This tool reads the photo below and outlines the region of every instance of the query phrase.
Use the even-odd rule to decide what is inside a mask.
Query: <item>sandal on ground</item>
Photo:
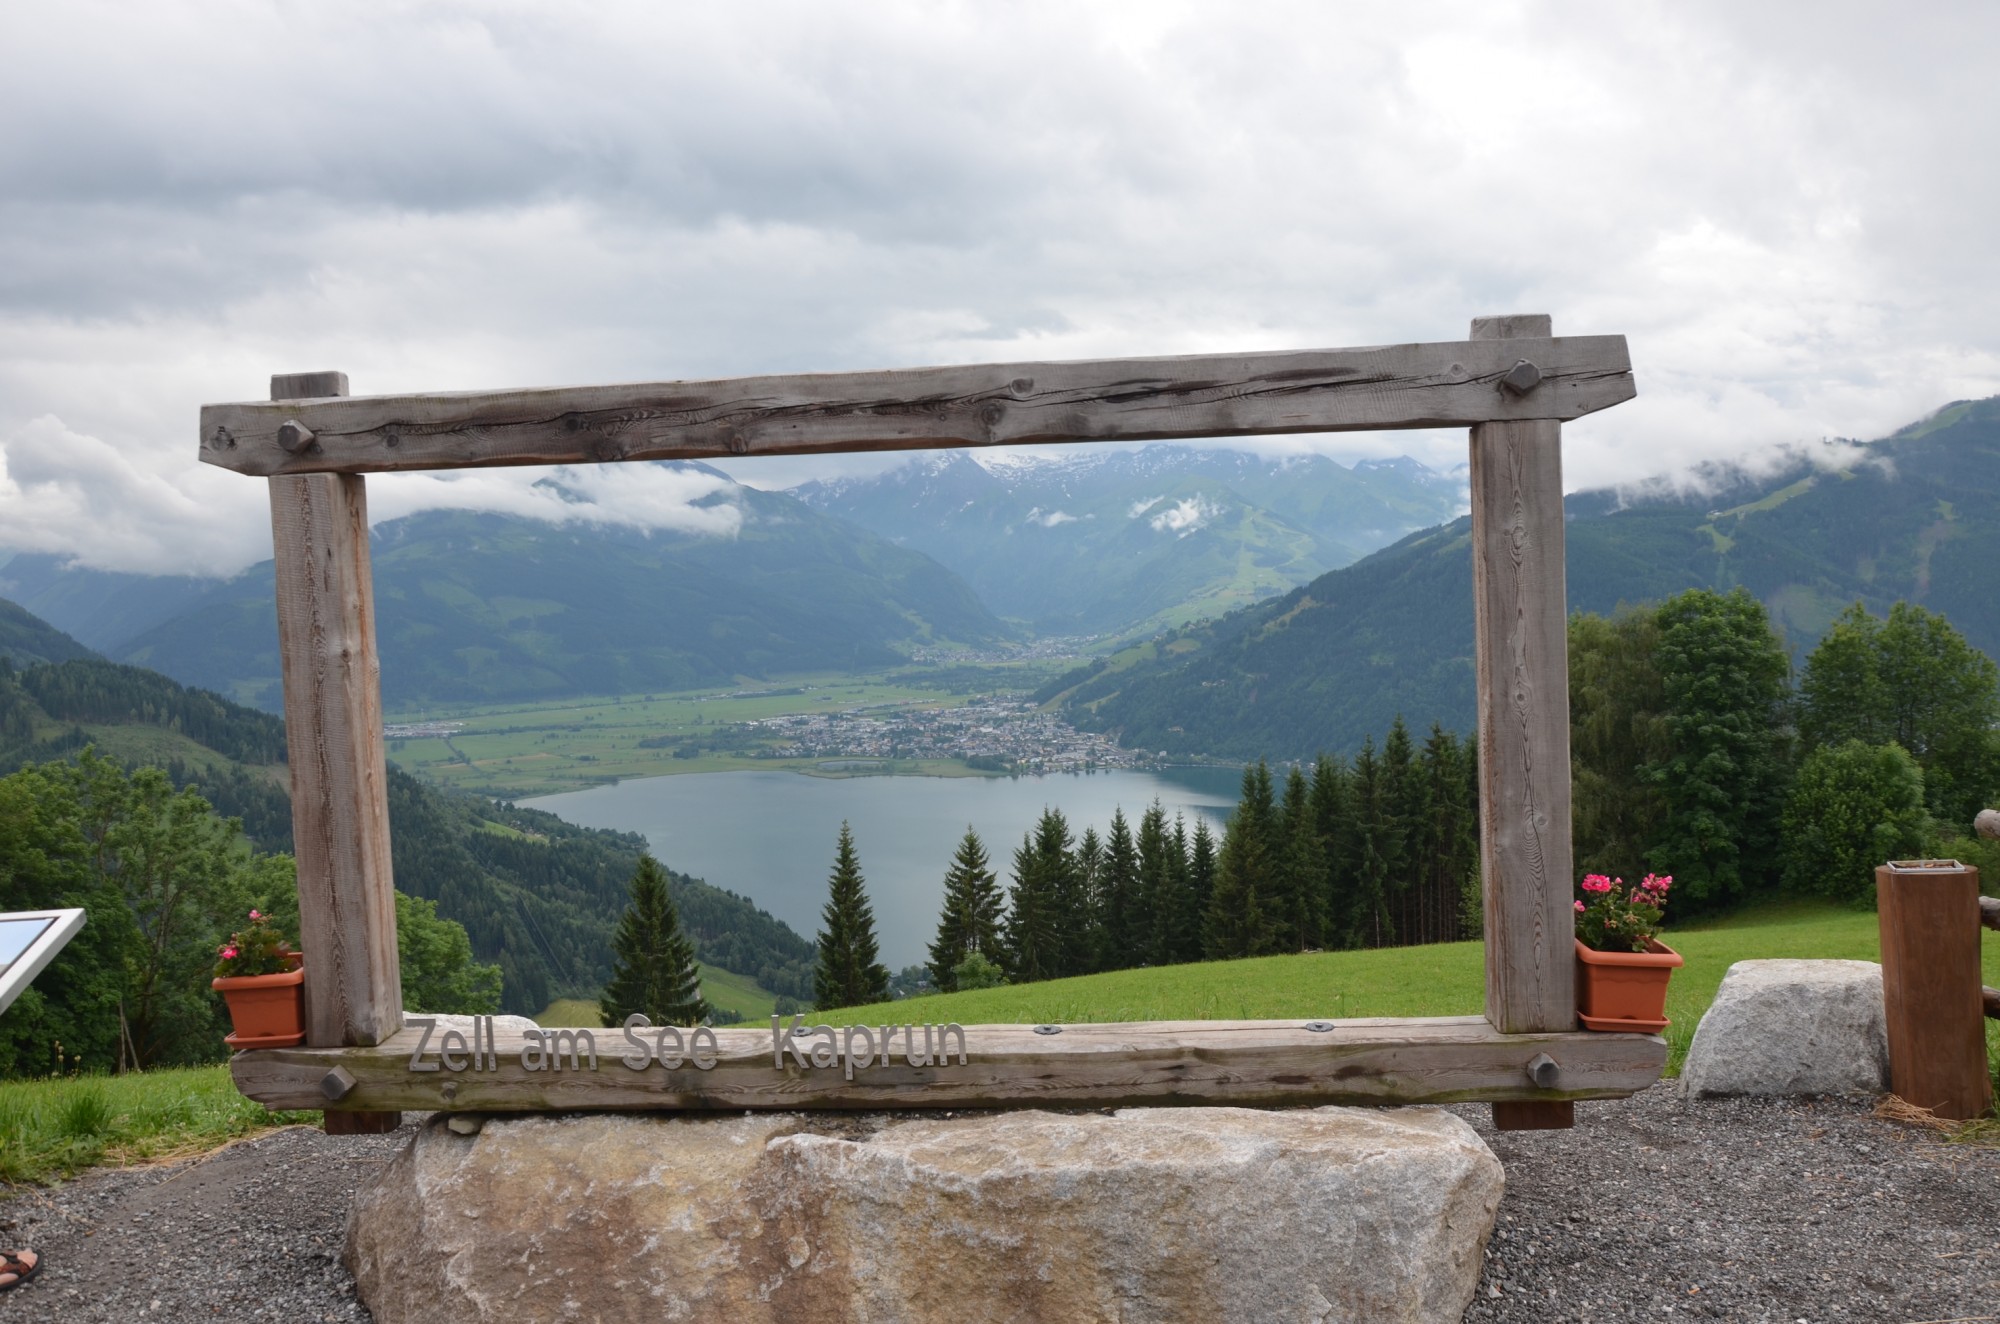
[[[33,1277],[42,1266],[38,1253],[29,1250],[0,1252],[0,1291],[8,1290]]]

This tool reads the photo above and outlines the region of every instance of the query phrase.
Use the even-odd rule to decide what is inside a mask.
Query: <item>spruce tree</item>
[[[1322,753],[1315,762],[1310,797],[1312,816],[1324,859],[1323,945],[1331,949],[1349,945],[1354,899],[1350,844],[1353,828],[1350,806],[1351,777],[1344,759]]]
[[[1115,808],[1105,845],[1102,880],[1099,892],[1098,934],[1100,943],[1098,968],[1102,970],[1122,969],[1137,963],[1132,951],[1137,927],[1138,857],[1130,829],[1121,808]]]
[[[665,872],[650,855],[642,855],[630,883],[630,903],[622,916],[613,943],[613,973],[600,998],[600,1013],[605,1026],[620,1026],[631,1013],[644,1013],[655,1025],[695,1025],[710,1015],[710,1009],[701,996],[699,970],[691,943],[684,934],[668,890]]]
[[[1267,907],[1274,883],[1273,839],[1275,814],[1268,765],[1261,763],[1245,770],[1239,806],[1226,827],[1218,862],[1217,878],[1204,921],[1204,954],[1210,959],[1229,959],[1270,953],[1273,929]]]
[[[957,991],[956,968],[975,952],[994,962],[1000,954],[999,925],[1002,901],[996,877],[989,866],[985,849],[975,830],[969,826],[944,880],[944,902],[936,939],[929,947],[929,968],[934,982],[941,991]]]
[[[1128,965],[1157,965],[1170,963],[1171,957],[1166,948],[1163,920],[1173,902],[1172,885],[1171,837],[1167,829],[1164,807],[1157,797],[1142,815],[1136,839],[1137,889],[1134,923],[1131,927],[1132,949]]]
[[[867,899],[849,826],[844,820],[839,833],[835,863],[829,878],[829,899],[823,911],[815,977],[815,1004],[820,1011],[887,1001],[889,972],[879,961],[871,907]]]
[[[1010,982],[1021,983],[1055,977],[1060,957],[1057,906],[1052,883],[1038,856],[1032,834],[1026,832],[1014,855],[1013,877],[1009,909],[1005,924],[1005,964]]]
[[[1212,900],[1216,874],[1216,855],[1213,837],[1205,820],[1198,817],[1189,847],[1187,897],[1188,917],[1179,950],[1179,960],[1196,962],[1204,957],[1204,919]]]

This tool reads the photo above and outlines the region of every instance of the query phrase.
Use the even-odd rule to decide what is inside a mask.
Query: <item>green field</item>
[[[100,1076],[0,1082],[0,1182],[50,1181],[96,1164],[123,1165],[204,1152],[235,1138],[275,1126],[319,1122],[319,1112],[270,1112],[237,1092],[226,1067],[162,1070],[109,1077]]]
[[[817,760],[759,757],[756,751],[771,744],[741,724],[778,716],[869,708],[887,711],[962,706],[973,692],[1035,688],[1051,668],[1048,663],[984,667],[955,692],[918,673],[906,678],[844,676],[794,677],[733,688],[639,695],[583,697],[543,703],[437,708],[393,714],[388,723],[460,721],[464,727],[449,738],[391,738],[388,757],[407,771],[438,784],[508,799],[523,799],[634,777],[748,769],[817,771]],[[902,760],[883,772],[983,776],[955,760]]]
[[[703,996],[720,1013],[735,1021],[758,1021],[768,1019],[775,1007],[775,995],[758,985],[752,978],[702,963],[700,967]],[[534,1018],[542,1026],[598,1026],[602,1024],[597,1001],[584,999],[557,999]]]
[[[965,1023],[1043,1023],[1210,1019],[1265,1019],[1472,1015],[1483,1005],[1483,952],[1477,941],[1430,946],[1294,955],[1135,970],[964,993],[943,994],[822,1014],[834,1025],[920,1020]],[[1674,930],[1663,936],[1687,960],[1669,985],[1667,1037],[1673,1051],[1668,1073],[1677,1074],[1689,1040],[1729,965],[1739,960],[1781,958],[1880,960],[1877,916],[1820,901],[1786,901],[1756,908],[1721,921]],[[1983,954],[1986,982],[2000,987],[2000,934],[1986,933]]]

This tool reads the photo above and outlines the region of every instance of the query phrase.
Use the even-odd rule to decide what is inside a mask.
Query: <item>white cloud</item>
[[[1078,516],[1059,510],[1042,511],[1037,507],[1032,509],[1024,516],[1027,521],[1045,528],[1053,528],[1065,523],[1077,522]]]
[[[173,569],[223,569],[254,556],[262,485],[195,463],[194,412],[201,401],[258,397],[270,372],[337,366],[361,393],[1454,338],[1479,313],[1552,311],[1559,331],[1628,334],[1641,395],[1564,429],[1571,486],[1619,482],[1832,435],[1879,436],[1949,400],[2000,392],[2000,267],[1989,260],[2000,173],[1986,128],[2000,118],[2000,7],[1964,0],[1893,11],[1850,3],[1482,3],[1326,6],[795,4],[667,9],[630,0],[556,9],[497,0],[325,7],[256,0],[77,3],[0,8],[10,73],[0,88],[0,302],[0,543]],[[1264,453],[1411,454],[1440,469],[1463,463],[1462,432],[1241,442]],[[517,481],[408,483],[409,500],[535,502]]]
[[[1186,536],[1198,530],[1222,512],[1221,508],[1208,501],[1205,497],[1198,495],[1177,502],[1148,521],[1149,527],[1158,532],[1172,533],[1177,538]]]
[[[1164,497],[1156,495],[1133,502],[1128,509],[1128,519],[1136,519],[1150,510]]]

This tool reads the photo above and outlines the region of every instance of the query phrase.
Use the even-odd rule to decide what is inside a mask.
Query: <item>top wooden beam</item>
[[[201,410],[201,460],[252,475],[339,473],[1080,442],[1466,426],[1493,421],[1568,420],[1618,404],[1636,395],[1624,336],[1510,338],[1343,349],[920,368],[894,371],[752,377],[706,381],[207,405]],[[1536,373],[1512,374],[1524,360]]]

